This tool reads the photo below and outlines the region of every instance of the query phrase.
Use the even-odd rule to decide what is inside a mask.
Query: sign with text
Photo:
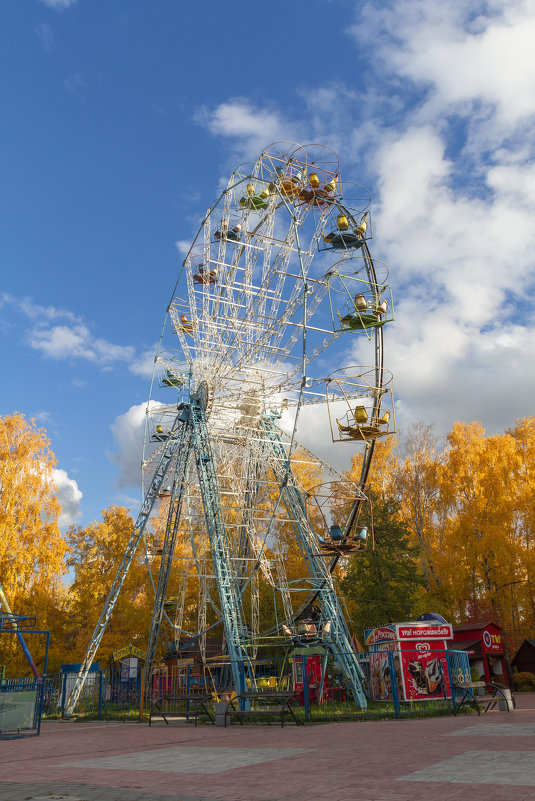
[[[487,652],[492,652],[503,653],[502,639],[501,635],[487,630],[484,630],[482,638],[483,644]]]
[[[448,623],[443,624],[431,625],[428,623],[423,624],[413,623],[407,624],[396,624],[397,636],[398,640],[431,639],[437,639],[441,640],[453,638],[453,632],[452,625]]]

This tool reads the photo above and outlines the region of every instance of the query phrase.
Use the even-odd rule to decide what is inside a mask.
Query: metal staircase
[[[202,402],[197,398],[193,398],[190,408],[191,435],[207,529],[212,555],[212,559],[220,602],[228,653],[237,695],[246,690],[244,666],[248,664],[247,649],[248,631],[242,620],[241,600],[231,559],[229,546],[222,513],[217,476]]]

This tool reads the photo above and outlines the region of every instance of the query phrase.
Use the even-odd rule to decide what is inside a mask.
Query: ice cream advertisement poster
[[[432,642],[420,641],[411,647],[403,649],[398,655],[401,661],[401,671],[403,683],[403,693],[405,701],[434,699],[451,697],[451,692],[445,650],[436,650],[436,643]]]

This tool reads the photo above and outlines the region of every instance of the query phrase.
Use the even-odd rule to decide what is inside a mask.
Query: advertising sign
[[[401,663],[401,671],[404,700],[409,701],[443,698],[450,698],[451,694],[444,643],[440,643],[425,641],[419,641],[415,643],[406,644],[400,653]]]
[[[502,638],[500,634],[493,633],[487,630],[484,630],[482,639],[484,646],[487,652],[503,653]]]
[[[146,656],[145,652],[138,648],[130,644],[117,651],[113,652],[113,657],[114,661],[118,661],[126,657],[137,657],[138,659],[145,660]]]
[[[427,623],[408,623],[406,624],[396,624],[397,636],[398,640],[431,639],[436,639],[441,640],[453,638],[453,632],[452,625],[448,623],[435,625]]]
[[[377,644],[382,642],[395,641],[396,639],[395,625],[391,626],[383,626],[365,630],[365,646],[369,648]]]
[[[373,700],[380,701],[385,701],[392,700],[392,684],[393,678],[389,663],[388,654],[391,649],[390,647],[380,651],[376,651],[370,654],[370,693]],[[395,654],[394,658],[399,665],[399,655]]]

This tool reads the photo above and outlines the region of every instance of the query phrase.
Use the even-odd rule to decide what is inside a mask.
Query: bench
[[[152,725],[153,718],[162,718],[167,726],[169,723],[168,718],[193,719],[196,727],[199,715],[204,715],[208,717],[211,723],[215,725],[215,721],[207,705],[212,699],[211,695],[177,694],[172,695],[164,695],[157,698],[152,702],[149,717],[149,726]],[[172,708],[164,708],[168,706]]]
[[[240,725],[243,725],[243,719],[247,717],[280,717],[281,729],[284,725],[285,715],[289,714],[297,725],[301,725],[295,716],[290,702],[296,697],[295,692],[267,690],[244,692],[228,703],[225,713],[225,727],[227,723],[227,718],[232,717],[238,718]]]
[[[455,698],[454,709],[454,715],[457,715],[463,706],[473,706],[477,709],[478,717],[481,713],[481,707],[485,713],[495,707],[500,701],[504,701],[506,710],[509,711],[509,699],[504,692],[505,686],[490,682],[483,681],[473,682],[455,682],[454,680],[453,685],[454,689],[461,690],[463,693],[459,702]],[[478,692],[483,689],[486,691],[481,694]]]

